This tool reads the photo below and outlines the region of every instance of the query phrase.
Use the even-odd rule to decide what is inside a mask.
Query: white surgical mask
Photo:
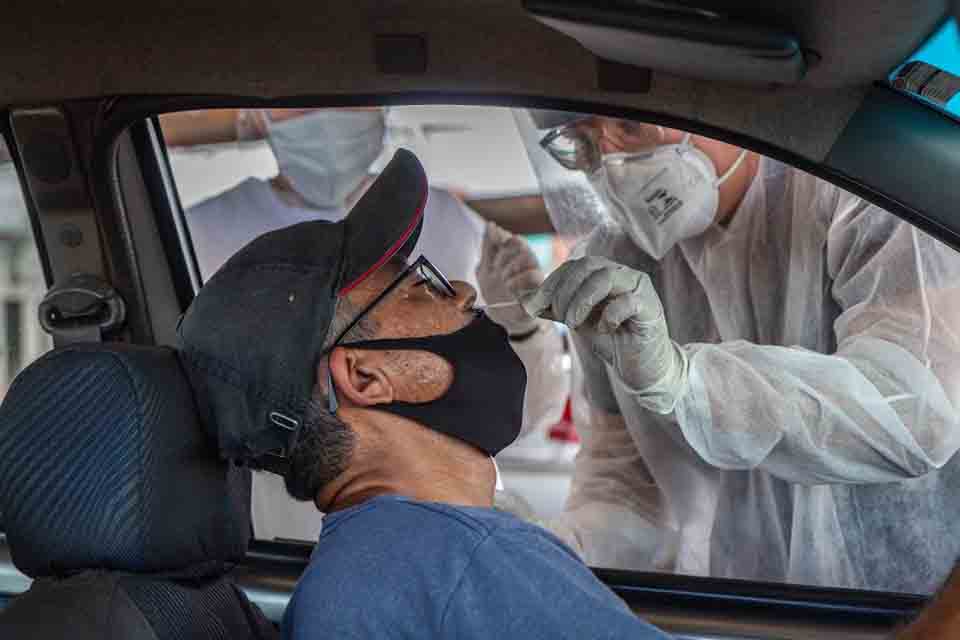
[[[700,234],[713,223],[719,205],[719,187],[739,166],[746,154],[745,149],[721,178],[717,179],[715,167],[709,157],[691,144],[688,133],[679,144],[664,145],[644,153],[614,153],[603,156],[603,166],[589,178],[604,201],[612,216],[638,247],[659,261],[677,242]]]
[[[385,128],[383,111],[377,110],[319,110],[297,117],[275,122],[266,119],[269,143],[277,160],[280,173],[289,179],[296,190],[305,200],[319,207],[329,208],[342,206],[347,197],[357,189],[368,174],[368,170],[383,149]]]

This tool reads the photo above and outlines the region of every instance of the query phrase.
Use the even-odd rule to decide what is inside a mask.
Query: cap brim
[[[407,259],[416,244],[422,227],[424,210],[428,195],[428,184],[424,169],[414,154],[401,148],[349,213],[345,221],[345,262],[338,295],[344,295],[393,258]]]

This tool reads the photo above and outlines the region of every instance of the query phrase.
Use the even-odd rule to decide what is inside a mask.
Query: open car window
[[[570,258],[603,258],[642,275],[655,295],[633,300],[638,312],[659,305],[667,342],[661,351],[643,351],[644,333],[592,343],[563,324],[546,322],[532,341],[514,344],[529,373],[522,437],[497,457],[505,488],[498,505],[543,524],[596,567],[919,593],[931,593],[951,568],[960,546],[940,533],[958,514],[960,423],[960,341],[953,328],[960,317],[960,255],[928,235],[847,191],[777,161],[681,131],[608,118],[479,107],[401,107],[343,111],[302,124],[316,114],[216,111],[161,116],[168,154],[203,280],[209,278],[235,251],[261,233],[305,220],[341,218],[394,148],[411,147],[425,165],[432,187],[419,250],[450,277],[474,284],[484,304],[497,303],[478,276],[486,216],[515,206],[500,223],[525,237],[546,276]],[[287,498],[281,478],[258,473],[254,485],[254,525],[257,538],[315,541],[323,526],[314,506]],[[669,360],[667,365],[634,364],[642,358]],[[528,222],[545,215],[546,229]]]
[[[314,187],[307,201],[286,181],[277,181],[278,167],[268,130],[280,130],[279,144],[284,144],[283,129],[291,123],[286,118],[299,110],[274,110],[276,123],[265,110],[225,110],[188,112],[164,115],[161,120],[180,201],[184,208],[203,280],[210,277],[225,260],[252,238],[274,227],[314,218],[339,220],[369,183],[363,176],[374,175],[400,146],[414,151],[425,167],[436,201],[450,197],[460,200],[493,200],[536,193],[537,185],[508,109],[424,106],[392,108],[388,110],[325,110],[346,115],[353,123],[320,123],[318,127],[354,126],[354,142],[366,146],[355,152],[356,157],[319,157],[313,166],[294,166],[287,171],[341,172],[340,179],[351,184],[351,193],[323,193],[331,188],[330,180]],[[240,200],[258,205],[224,211]],[[259,211],[241,224],[237,221],[252,209]],[[497,161],[491,161],[490,148],[497,149]],[[227,216],[236,224],[224,225],[221,216]],[[361,171],[345,165],[363,163]]]

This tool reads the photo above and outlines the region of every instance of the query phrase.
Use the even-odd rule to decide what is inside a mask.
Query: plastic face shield
[[[514,109],[513,113],[516,125],[532,167],[540,185],[542,197],[555,230],[572,245],[578,244],[591,233],[603,233],[616,230],[617,226],[588,179],[586,170],[576,168],[583,165],[593,152],[589,141],[579,136],[573,128],[566,126],[555,129],[539,129],[526,109]]]

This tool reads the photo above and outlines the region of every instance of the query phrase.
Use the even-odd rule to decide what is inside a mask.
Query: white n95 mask
[[[357,189],[368,174],[369,168],[381,153],[384,143],[385,124],[383,110],[345,110],[323,109],[285,120],[273,122],[266,118],[269,143],[277,160],[280,173],[289,179],[296,190],[305,200],[318,207],[329,208],[342,206],[347,197]]]
[[[726,173],[718,181],[715,168],[709,157],[690,143],[690,133],[679,144],[663,145],[651,151],[639,153],[617,153],[604,155],[601,168],[589,178],[607,206],[611,215],[639,248],[658,261],[679,241],[696,236],[706,230],[714,221],[719,205],[719,187],[739,166],[746,153],[745,149]]]

